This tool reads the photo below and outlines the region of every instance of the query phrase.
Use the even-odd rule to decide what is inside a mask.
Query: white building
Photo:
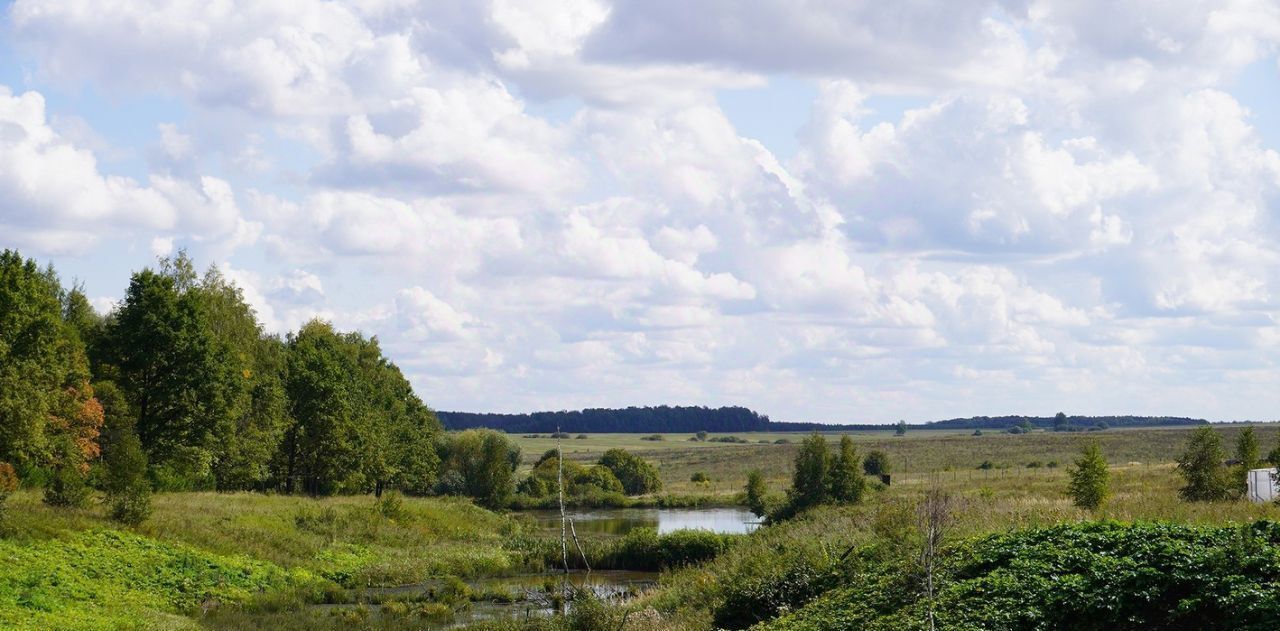
[[[1273,468],[1261,468],[1248,471],[1248,489],[1247,494],[1249,499],[1254,502],[1274,502],[1277,498],[1277,486],[1275,476],[1277,470]]]

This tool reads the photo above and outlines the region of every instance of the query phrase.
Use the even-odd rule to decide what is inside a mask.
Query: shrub
[[[407,516],[407,512],[405,508],[403,498],[399,492],[393,490],[385,493],[382,497],[377,499],[375,507],[376,511],[384,518],[391,520],[402,520]]]
[[[862,463],[857,453],[852,440],[849,436],[841,436],[840,448],[832,462],[828,476],[828,493],[834,502],[854,504],[860,502],[866,487],[866,483],[862,470]]]
[[[609,469],[621,483],[626,495],[638,495],[656,492],[661,489],[661,482],[656,468],[646,461],[624,450],[615,448],[606,451],[599,461],[599,464]]]
[[[664,437],[660,434],[652,434],[645,436],[641,437],[641,440],[650,441],[663,441]]]
[[[752,513],[758,517],[763,517],[767,512],[767,507],[766,498],[767,490],[762,472],[758,469],[754,469],[749,473],[744,492],[744,501],[746,506]]]
[[[121,431],[117,438],[110,443],[104,457],[106,467],[105,488],[113,519],[129,525],[139,525],[150,515],[150,484],[146,478],[147,466],[147,459],[137,435],[131,430]]]
[[[920,628],[932,608],[940,629],[1274,629],[1280,598],[1271,581],[1280,571],[1280,525],[1266,521],[1243,527],[1199,527],[1166,523],[1087,522],[1042,529],[1025,530],[963,542],[952,548],[948,570],[940,578],[938,596],[932,603],[914,595],[907,569],[862,557],[863,569],[842,579],[837,587],[795,613],[765,627],[774,631],[829,628],[878,629]]]
[[[638,570],[655,571],[701,563],[710,560],[724,551],[741,536],[716,533],[708,530],[693,529],[679,530],[659,536],[654,528],[639,528],[631,531],[615,544],[602,566]]]
[[[53,475],[45,489],[43,501],[50,506],[63,507],[82,507],[87,503],[91,490],[86,481],[84,474],[74,465],[60,465],[55,468]]]
[[[1109,474],[1106,462],[1097,443],[1090,443],[1083,448],[1081,457],[1076,461],[1075,466],[1070,472],[1070,493],[1076,506],[1091,510],[1099,508],[1107,498],[1109,494],[1108,480]]]
[[[977,469],[982,470],[990,470],[996,468],[996,465],[989,460],[985,460],[977,466]]]
[[[699,471],[691,475],[690,481],[694,483],[705,483],[710,482],[710,478],[703,472]]]
[[[890,473],[890,465],[888,457],[885,452],[878,450],[873,450],[868,452],[863,461],[863,469],[866,475],[878,476]]]
[[[575,436],[576,441],[577,440],[584,440],[589,438],[590,437],[586,434],[579,434]]]

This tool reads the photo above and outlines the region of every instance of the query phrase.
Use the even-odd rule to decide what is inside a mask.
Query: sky
[[[120,300],[131,273],[181,249],[236,281],[268,332],[284,334],[314,317],[375,336],[429,405],[437,409],[508,412],[666,404],[748,406],[779,421],[911,422],[984,414],[1168,414],[1227,420],[1280,418],[1280,3],[1275,0],[702,0],[219,0],[12,0],[0,4],[0,246],[55,265],[65,283],[79,282],[103,313]]]

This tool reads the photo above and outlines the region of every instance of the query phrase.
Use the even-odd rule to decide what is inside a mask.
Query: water
[[[468,583],[468,587],[476,594],[504,594],[500,600],[481,600],[460,611],[448,622],[424,623],[426,629],[443,629],[478,621],[509,617],[518,618],[547,615],[556,612],[564,579],[573,587],[591,590],[597,598],[614,603],[627,602],[643,591],[656,585],[659,574],[654,572],[619,570],[598,570],[592,572],[572,571],[566,576],[559,573],[528,574],[504,577],[492,577],[476,579]],[[431,601],[433,593],[442,588],[444,582],[439,579],[416,584],[352,590],[351,596],[378,616],[382,615],[380,603],[393,600],[412,603]],[[337,605],[312,605],[321,609],[348,609],[356,605],[341,604]]]
[[[637,528],[655,528],[660,535],[682,529],[702,529],[725,534],[746,534],[759,527],[759,519],[747,510],[737,508],[683,509],[652,508],[646,509],[575,509],[568,512],[568,517],[572,519],[579,535],[624,535]],[[558,511],[532,511],[531,514],[540,528],[558,532],[560,527],[560,516]]]

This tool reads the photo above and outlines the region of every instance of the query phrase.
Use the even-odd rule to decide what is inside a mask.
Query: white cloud
[[[113,259],[122,282],[134,254],[187,247],[222,264],[271,331],[284,332],[315,316],[376,334],[428,401],[447,408],[516,410],[653,403],[748,404],[782,419],[887,420],[989,413],[1070,411],[1245,415],[1274,407],[1280,365],[1256,349],[1277,346],[1280,156],[1253,126],[1269,123],[1233,94],[1240,69],[1280,53],[1280,7],[1269,0],[1086,2],[1055,0],[963,0],[959,2],[704,2],[691,20],[689,3],[582,0],[557,3],[381,0],[189,3],[121,1],[106,12],[86,0],[18,0],[9,8],[14,37],[34,85],[163,99],[181,109],[149,123],[150,137],[114,147],[71,110],[82,100],[0,92],[0,245]],[[781,75],[819,86],[795,156],[784,162],[736,123],[774,113],[722,109],[717,92],[731,86],[778,90]],[[130,178],[104,168],[142,154],[157,172]]]

